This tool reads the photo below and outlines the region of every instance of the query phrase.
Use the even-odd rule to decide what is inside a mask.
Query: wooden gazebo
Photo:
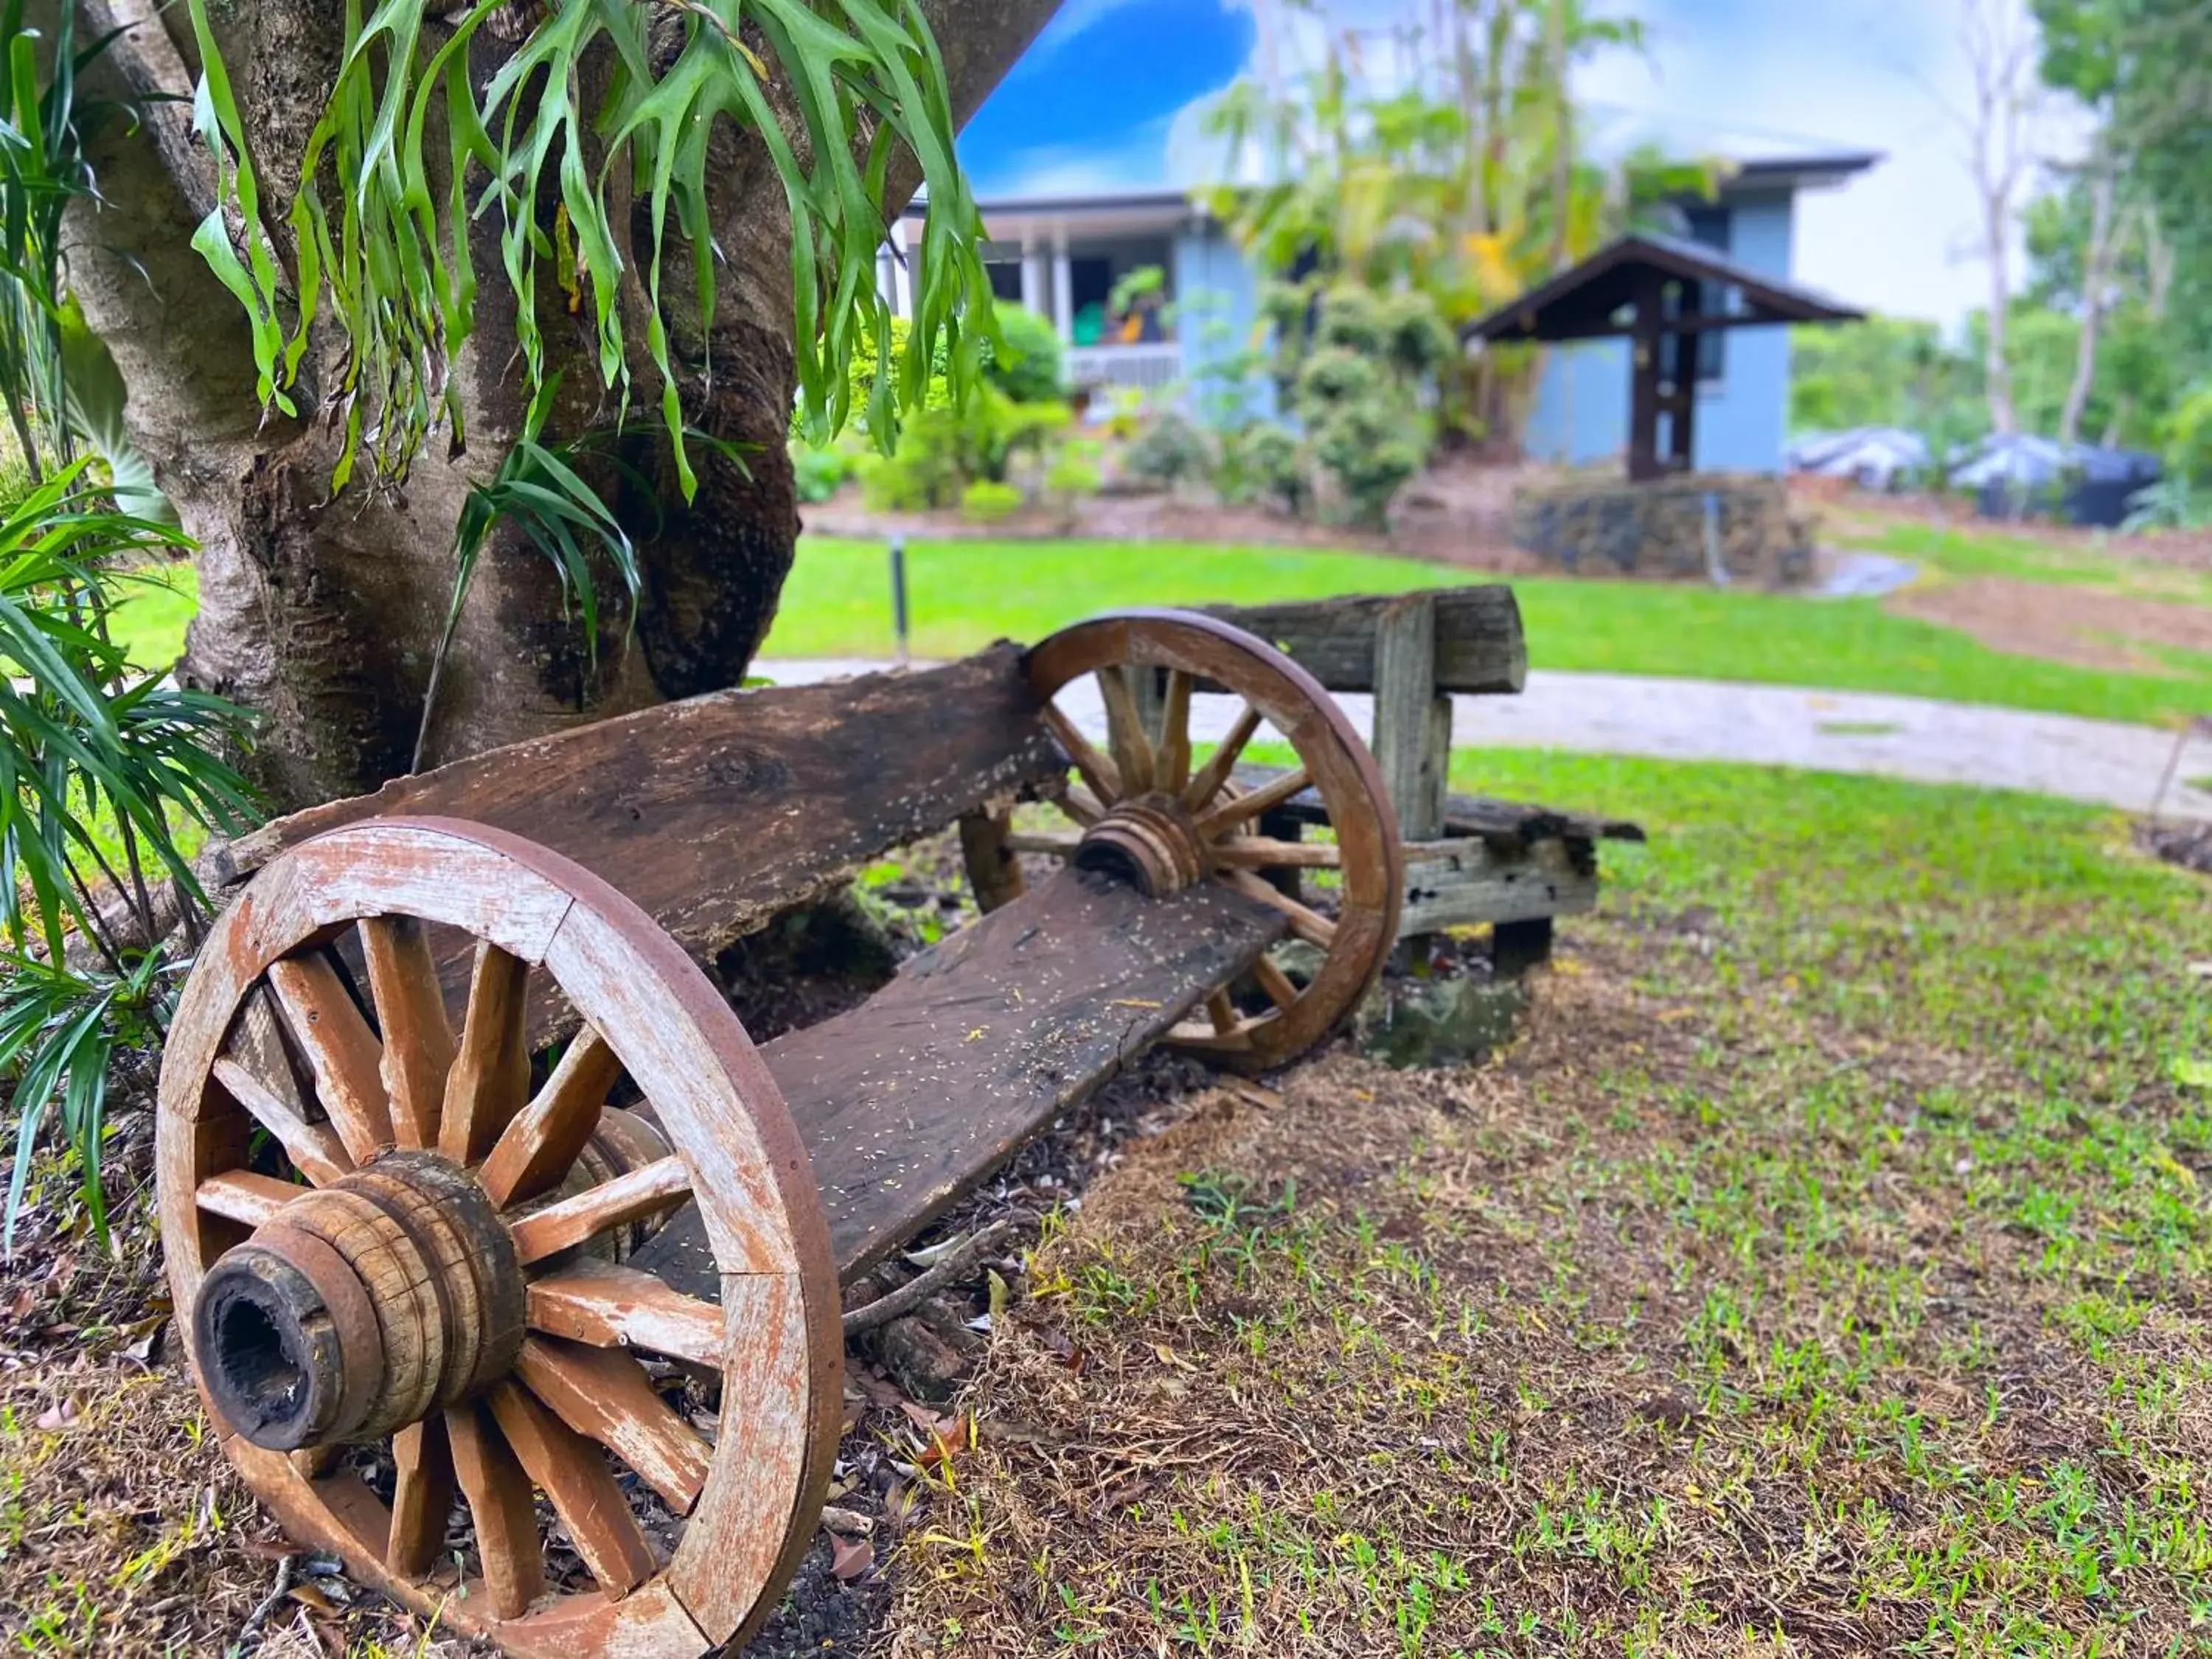
[[[1462,342],[1559,342],[1626,335],[1632,342],[1628,475],[1636,483],[1690,469],[1695,417],[1697,339],[1707,331],[1769,325],[1858,320],[1864,313],[1807,289],[1747,269],[1700,244],[1640,232],[1621,237],[1560,274],[1462,329]],[[1659,416],[1669,416],[1667,451],[1659,447]]]

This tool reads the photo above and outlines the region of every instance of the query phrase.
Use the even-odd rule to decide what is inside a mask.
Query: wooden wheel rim
[[[354,1575],[423,1613],[521,1655],[696,1655],[746,1634],[766,1615],[811,1540],[834,1459],[839,1429],[842,1352],[836,1277],[809,1163],[778,1090],[736,1018],[704,976],[642,910],[579,865],[519,837],[459,820],[385,819],[343,828],[300,845],[266,868],[215,924],[187,983],[164,1056],[157,1121],[157,1178],[173,1305],[186,1311],[215,1255],[237,1237],[239,1225],[202,1206],[201,1183],[238,1167],[236,1108],[213,1079],[214,1066],[248,996],[274,963],[362,918],[407,916],[458,927],[550,975],[646,1096],[684,1169],[721,1275],[720,1353],[724,1410],[708,1469],[672,1559],[629,1592],[545,1595],[518,1617],[498,1617],[481,1579],[465,1595],[389,1571],[383,1559],[389,1513],[357,1479],[343,1473],[310,1479],[294,1458],[253,1445],[224,1422],[209,1396],[198,1354],[187,1353],[227,1454],[292,1535],[338,1551]]]
[[[1217,617],[1172,610],[1136,610],[1095,618],[1063,629],[1033,647],[1024,660],[1031,691],[1043,704],[1074,680],[1117,665],[1178,670],[1195,684],[1212,683],[1241,696],[1290,743],[1327,810],[1340,851],[1341,908],[1321,968],[1290,1006],[1273,1009],[1231,1036],[1178,1036],[1176,1043],[1248,1070],[1286,1063],[1331,1032],[1382,974],[1395,939],[1403,884],[1403,855],[1395,816],[1370,753],[1334,699],[1317,681],[1284,653]]]

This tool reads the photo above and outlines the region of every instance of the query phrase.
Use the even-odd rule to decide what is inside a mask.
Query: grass
[[[1821,508],[1825,538],[1835,544],[1911,560],[1934,574],[1958,579],[1989,576],[2212,605],[2212,575],[2140,559],[2133,555],[2128,537],[2045,537],[1972,523],[1965,526],[1907,520],[1893,511],[1870,512],[1847,505]]]
[[[2212,706],[2212,659],[2175,653],[2172,677],[2106,672],[1998,653],[1954,629],[1887,613],[1875,599],[1823,601],[1689,586],[1541,579],[1514,580],[1536,668],[1723,679],[1910,695],[2144,723],[2166,723]],[[1029,641],[1098,611],[1133,605],[1308,599],[1351,592],[1400,591],[1480,576],[1422,562],[1347,553],[1202,544],[916,542],[907,551],[914,650],[924,656],[957,656],[1004,636]],[[893,649],[885,552],[877,544],[806,538],[785,590],[766,653],[784,657],[887,657]]]
[[[145,567],[125,578],[124,592],[110,618],[116,639],[126,647],[131,663],[143,668],[167,669],[184,653],[185,629],[197,610],[197,574],[188,562]]]
[[[2212,1279],[2212,1097],[2197,1083],[2212,1051],[2212,914],[2203,880],[2133,856],[2111,817],[2041,799],[1828,775],[1506,752],[1459,756],[1455,783],[1637,815],[1655,832],[1649,850],[1612,849],[1602,915],[1571,922],[1521,1041],[1486,1068],[1401,1075],[1344,1056],[1283,1079],[1281,1104],[1218,1096],[1166,1135],[1137,1142],[1030,1267],[1034,1310],[1003,1328],[969,1405],[984,1439],[907,1547],[894,1625],[917,1650],[1461,1655],[1899,1652],[2002,1656],[2212,1652],[2212,1339],[2202,1316]]]

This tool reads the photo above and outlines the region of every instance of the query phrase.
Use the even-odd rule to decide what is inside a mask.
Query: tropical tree
[[[1715,161],[1680,161],[1641,149],[1614,167],[1598,164],[1583,151],[1570,84],[1576,69],[1608,52],[1641,50],[1641,30],[1632,20],[1601,15],[1578,0],[1451,0],[1442,7],[1412,7],[1394,27],[1332,36],[1315,64],[1286,84],[1282,73],[1240,80],[1218,103],[1210,121],[1224,144],[1224,183],[1207,191],[1209,206],[1257,262],[1270,270],[1422,290],[1449,325],[1470,320],[1579,258],[1632,223],[1668,215],[1670,203],[1712,191],[1722,169]],[[1444,384],[1447,417],[1466,430],[1512,428],[1534,359],[1527,349],[1488,354]],[[1376,36],[1409,47],[1395,54],[1375,50]]]
[[[796,391],[817,431],[847,413],[847,366],[860,340],[889,341],[872,276],[884,222],[926,179],[933,206],[917,259],[918,315],[902,357],[878,349],[878,434],[900,399],[919,398],[935,349],[971,370],[988,287],[975,256],[975,217],[951,151],[952,133],[1050,15],[1045,0],[76,0],[87,32],[123,31],[87,76],[143,116],[101,133],[90,155],[104,200],[73,210],[76,294],[130,387],[129,426],[201,550],[201,599],[183,677],[257,708],[264,724],[253,765],[282,805],[363,790],[407,768],[738,680],[768,628],[799,529],[785,436]],[[463,556],[474,583],[455,605]],[[31,7],[50,22],[70,0]]]

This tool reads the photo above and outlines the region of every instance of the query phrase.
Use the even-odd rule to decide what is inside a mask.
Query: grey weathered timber
[[[1436,688],[1437,615],[1434,594],[1414,594],[1395,599],[1381,609],[1375,620],[1375,694],[1372,750],[1398,817],[1401,837],[1409,844],[1432,840],[1441,833],[1449,747],[1450,704]]]
[[[232,887],[283,849],[339,824],[395,815],[454,817],[513,831],[579,861],[644,908],[696,959],[704,960],[785,910],[830,890],[870,859],[1063,775],[1064,762],[1038,718],[1016,647],[1001,645],[943,667],[817,685],[716,692],[514,744],[388,784],[377,793],[295,813],[216,851],[207,863],[217,886]]]
[[[1376,622],[1382,610],[1404,597],[1385,595],[1255,606],[1214,606],[1206,611],[1283,650],[1332,691],[1370,691],[1376,689]],[[1526,644],[1517,603],[1510,585],[1484,584],[1437,588],[1419,594],[1434,604],[1434,690],[1443,693],[1515,694],[1523,690],[1527,670]]]
[[[1554,840],[1538,842],[1519,854],[1502,854],[1480,839],[1434,841],[1409,850],[1401,936],[1435,933],[1472,922],[1512,923],[1589,910],[1595,904],[1598,888],[1595,857],[1588,842]]]
[[[1285,929],[1280,913],[1209,883],[1157,901],[1094,873],[1067,869],[902,966],[896,977],[856,1010],[771,1041],[762,1051],[808,1151],[841,1276],[850,1280],[972,1188],[1056,1115],[1090,1094],[1219,988],[1234,981]],[[687,1209],[650,1240],[634,1261],[682,1291],[715,1300],[720,1285],[699,1224]]]

